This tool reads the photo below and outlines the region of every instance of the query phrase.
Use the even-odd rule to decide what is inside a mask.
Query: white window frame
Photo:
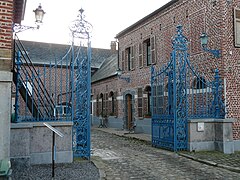
[[[235,43],[235,47],[240,47],[240,16],[238,19],[237,16],[237,12],[238,10],[240,15],[240,8],[234,8],[234,29],[235,33],[234,31],[235,36],[234,39]]]

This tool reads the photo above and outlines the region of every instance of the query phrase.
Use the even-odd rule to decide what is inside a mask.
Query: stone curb
[[[240,173],[240,168],[228,166],[226,165],[219,164],[216,166],[227,169],[234,172]]]
[[[209,165],[222,168],[227,169],[227,170],[235,172],[240,173],[240,168],[229,166],[221,164],[216,163],[212,161],[205,160],[194,157],[193,156],[182,153],[178,153],[179,155],[185,157],[189,159],[191,159],[195,161],[196,161]]]
[[[92,155],[91,160],[93,163],[97,168],[99,170],[100,180],[105,180],[106,178],[106,174],[104,169],[104,165],[105,166],[100,157],[94,156],[93,157]]]

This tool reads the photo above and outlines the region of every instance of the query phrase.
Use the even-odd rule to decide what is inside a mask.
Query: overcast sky
[[[113,41],[116,34],[123,30],[134,23],[141,19],[170,1],[171,0],[66,0],[27,0],[27,4],[24,21],[22,21],[22,25],[34,26],[35,17],[33,11],[41,2],[42,7],[46,13],[43,20],[43,24],[39,30],[29,30],[22,32],[18,34],[19,38],[23,40],[27,40],[43,42],[49,42],[56,43],[69,44],[71,41],[69,28],[69,24],[77,17],[79,9],[83,7],[87,22],[88,21],[93,25],[93,29],[91,41],[92,43],[92,47],[110,49],[110,42]]]

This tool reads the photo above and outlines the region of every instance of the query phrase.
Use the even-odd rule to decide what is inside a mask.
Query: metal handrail
[[[24,66],[21,66],[22,70],[20,71],[22,72],[24,76],[30,77],[33,75],[34,77],[38,77],[38,86],[37,88],[35,84],[33,84],[33,90],[35,94],[40,93],[44,94],[44,97],[40,96],[38,98],[38,103],[40,103],[41,107],[44,107],[44,110],[48,116],[49,117],[53,116],[54,115],[50,113],[53,112],[54,112],[55,105],[52,99],[47,90],[44,86],[44,84],[39,76],[39,73],[34,66],[27,52],[22,43],[16,35],[15,42],[15,53],[18,51],[20,51],[21,55],[21,64],[24,64]],[[39,117],[43,117],[44,112],[39,112],[39,113],[41,116]],[[32,99],[35,105],[37,105],[37,104],[36,100]],[[21,77],[23,82],[24,78],[24,77]],[[49,105],[47,108],[46,104]],[[38,111],[41,111],[39,108]],[[49,112],[49,108],[50,106],[50,110]]]

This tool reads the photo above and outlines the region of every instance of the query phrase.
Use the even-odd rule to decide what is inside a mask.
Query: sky
[[[70,35],[69,25],[76,18],[79,13],[79,9],[83,8],[84,10],[85,19],[92,24],[93,28],[91,35],[91,41],[92,47],[97,48],[110,49],[110,41],[115,41],[115,36],[120,32],[157,9],[169,2],[171,0],[27,0],[27,1],[24,19],[21,24],[28,26],[35,26],[35,17],[33,12],[38,6],[40,2],[43,10],[47,13],[44,16],[43,23],[39,30],[27,30],[18,34],[18,38],[24,40],[53,43],[70,44],[72,39]]]

